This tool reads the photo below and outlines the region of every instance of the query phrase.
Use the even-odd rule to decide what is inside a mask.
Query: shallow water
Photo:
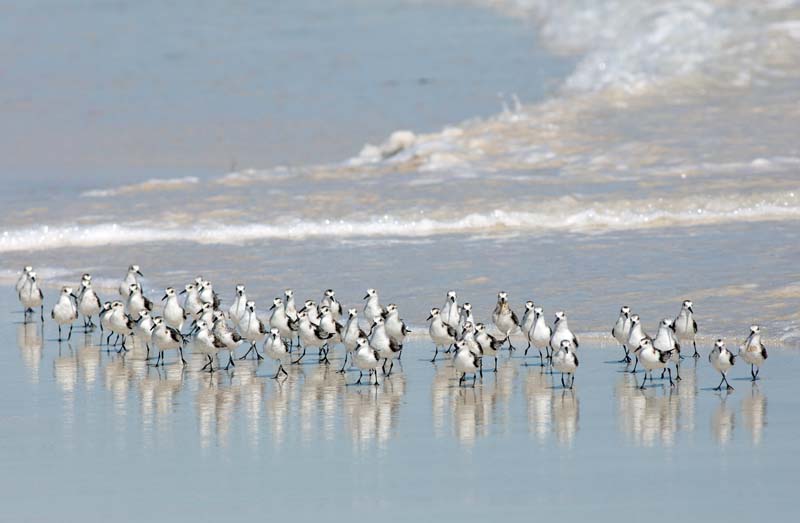
[[[553,515],[572,520],[591,515],[609,521],[632,514],[660,521],[683,517],[749,521],[758,516],[786,514],[791,506],[791,478],[798,464],[791,449],[797,436],[795,378],[800,371],[797,352],[772,348],[758,385],[750,384],[748,368],[739,364],[730,372],[733,393],[711,391],[720,381],[704,358],[683,360],[681,383],[673,390],[661,379],[642,393],[635,386],[641,375],[622,372],[619,348],[587,343],[579,352],[581,362],[573,391],[562,390],[557,378],[542,371],[536,358],[502,353],[496,374],[487,371],[475,387],[460,387],[446,358],[431,365],[432,346],[420,338],[407,343],[401,369],[378,386],[351,386],[358,373],[336,374],[337,357],[329,368],[312,360],[292,367],[285,383],[269,379],[276,369],[272,362],[240,361],[231,372],[198,373],[201,357],[190,356],[184,369],[171,353],[163,370],[148,366],[142,346],[123,356],[96,345],[98,334],[88,337],[76,330],[70,343],[57,344],[53,325],[21,324],[8,288],[1,293],[8,361],[0,369],[3,457],[0,483],[8,501],[0,509],[3,520],[54,520],[68,514],[70,520],[193,520],[218,516],[237,521],[263,515],[306,518],[325,512],[332,521],[350,519],[366,512],[394,522],[413,516],[475,521],[501,513],[512,520]]]

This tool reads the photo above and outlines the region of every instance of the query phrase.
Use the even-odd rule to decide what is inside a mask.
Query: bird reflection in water
[[[24,365],[28,372],[30,382],[34,384],[39,383],[40,377],[40,365],[42,360],[43,336],[41,325],[31,322],[17,325],[16,333],[17,343],[22,359]]]
[[[767,422],[767,398],[760,390],[757,383],[752,383],[750,394],[742,399],[741,408],[744,426],[748,429],[753,444],[757,446],[761,444],[764,428]]]

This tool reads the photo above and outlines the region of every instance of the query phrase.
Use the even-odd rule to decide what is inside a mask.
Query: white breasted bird
[[[631,325],[628,340],[626,346],[635,352],[645,338],[650,339],[652,338],[644,332],[639,315],[633,314],[630,319]],[[630,373],[635,373],[638,367],[638,357],[637,357],[634,367]]]
[[[138,265],[130,265],[125,276],[119,287],[119,293],[123,298],[127,299],[130,293],[131,285],[139,282],[138,278],[143,276]]]
[[[515,350],[510,338],[510,336],[519,326],[519,322],[515,312],[509,307],[507,291],[499,291],[497,298],[497,302],[492,314],[493,321],[497,329],[504,337],[504,339],[508,341],[509,351]]]
[[[402,347],[390,337],[386,330],[384,317],[378,316],[375,320],[372,332],[369,338],[369,345],[379,352],[378,353],[383,360],[383,371],[386,376],[391,375],[393,367],[393,361],[398,357]],[[386,366],[387,362],[391,364],[387,373]]]
[[[190,283],[185,286],[184,290],[179,293],[182,295],[186,294],[184,301],[183,308],[188,318],[189,317],[196,318],[202,310],[203,303],[199,296],[198,288],[196,283]]]
[[[698,330],[697,323],[693,316],[693,304],[691,300],[684,300],[681,310],[675,320],[674,324],[677,337],[679,342],[691,341],[693,345],[694,351],[693,358],[699,358],[700,356],[697,350],[695,338]]]
[[[159,364],[164,365],[164,351],[178,349],[182,364],[187,364],[182,353],[184,341],[183,337],[180,332],[173,328],[166,325],[161,317],[157,317],[153,319],[154,325],[151,335],[151,346],[158,351],[158,356],[154,365],[158,366]]]
[[[660,324],[656,337],[652,341],[653,347],[662,352],[668,352],[670,355],[670,361],[675,364],[676,374],[676,380],[681,381],[679,370],[681,357],[680,352],[681,347],[674,333],[674,323],[672,319],[668,318],[664,318]],[[666,367],[662,372],[661,376],[662,380],[667,371]]]
[[[622,306],[620,310],[619,316],[611,332],[613,336],[622,347],[624,350],[624,356],[620,363],[630,363],[631,359],[629,354],[630,350],[627,344],[630,333],[631,325],[631,312],[629,306]]]
[[[242,284],[236,284],[234,301],[229,310],[229,316],[235,327],[237,327],[246,310],[247,296],[245,290],[245,286]]]
[[[25,310],[25,322],[27,322],[28,313],[33,313],[34,308],[40,308],[40,318],[42,322],[44,321],[43,312],[43,293],[41,289],[38,285],[37,275],[35,271],[28,272],[27,282],[18,293],[18,297]]]
[[[481,356],[490,356],[494,358],[494,366],[491,372],[497,372],[497,367],[498,361],[497,354],[504,342],[503,340],[499,340],[487,332],[485,325],[482,323],[477,323],[475,326],[475,336],[474,338],[480,348]]]
[[[161,301],[165,301],[163,309],[163,318],[166,325],[179,331],[180,332],[187,317],[186,313],[182,306],[180,305],[176,291],[173,287],[167,287]]]
[[[371,376],[373,373],[375,377],[374,386],[379,386],[377,368],[380,363],[380,356],[377,350],[370,345],[367,339],[363,337],[359,337],[356,343],[357,347],[353,355],[353,360],[356,366],[360,371],[359,379],[353,384],[360,384],[363,376],[363,371],[367,370]]]
[[[761,340],[761,333],[759,325],[752,325],[748,336],[744,343],[740,346],[739,354],[745,362],[751,364],[751,371],[752,381],[757,381],[760,370],[760,366],[765,362],[768,357],[767,351]]]
[[[531,330],[530,338],[534,346],[538,349],[540,360],[540,365],[544,367],[544,358],[542,353],[542,349],[545,349],[547,355],[551,356],[549,346],[552,333],[550,326],[547,325],[542,308],[540,307],[535,307],[534,310],[535,318],[533,326]]]
[[[207,369],[213,373],[214,371],[213,364],[213,360],[217,355],[219,350],[226,348],[225,344],[214,335],[212,331],[212,326],[204,320],[200,319],[197,323],[195,332],[192,338],[192,347],[193,351],[203,355],[207,358],[207,362],[200,370],[202,371]]]
[[[565,373],[568,377],[569,384],[567,388],[572,389],[574,385],[574,374],[579,365],[579,361],[574,349],[576,346],[570,339],[561,340],[558,348],[553,355],[552,362],[554,369],[561,373],[561,379],[562,387],[567,387],[564,378]]]
[[[363,310],[364,318],[367,321],[370,328],[375,324],[378,317],[382,317],[384,311],[381,305],[380,305],[378,293],[375,289],[371,288],[367,290],[364,300],[366,300],[365,305]]]
[[[460,309],[458,304],[456,291],[452,290],[447,292],[446,300],[440,311],[441,320],[446,324],[457,329],[460,316]]]
[[[79,314],[84,317],[84,329],[92,329],[96,326],[93,321],[93,317],[99,314],[102,308],[100,299],[92,287],[91,278],[84,278],[81,283],[82,289],[78,297],[77,304]]]
[[[360,328],[358,320],[358,311],[354,308],[350,308],[348,311],[348,319],[343,330],[342,341],[345,347],[345,357],[339,373],[344,373],[346,367],[348,356],[352,359],[354,352],[357,348],[359,338],[366,338],[367,334]]]
[[[400,346],[400,352],[397,359],[399,359],[402,354],[403,345],[407,335],[411,333],[406,324],[400,317],[398,308],[396,304],[389,304],[386,309],[385,326],[387,333],[394,342]]]
[[[231,366],[235,366],[234,360],[235,356],[235,351],[243,339],[240,334],[231,328],[227,323],[224,313],[221,311],[215,311],[214,315],[213,334],[218,339],[224,344],[229,356],[228,363],[224,369],[226,370]]]
[[[20,274],[16,283],[15,288],[16,292],[19,293],[28,281],[29,274],[33,271],[33,266],[25,266]]]
[[[635,351],[639,361],[645,369],[642,383],[639,388],[643,390],[645,386],[648,376],[652,384],[652,371],[658,369],[666,369],[669,373],[670,387],[675,385],[672,379],[671,370],[668,366],[673,350],[662,351],[654,347],[652,340],[645,337]]]
[[[533,301],[529,300],[525,304],[525,309],[520,326],[521,331],[525,336],[528,343],[525,350],[524,355],[527,355],[528,350],[530,349],[532,345],[531,332],[535,317],[534,309],[535,305]]]
[[[255,352],[257,360],[263,359],[257,348],[257,344],[265,339],[267,332],[266,327],[262,321],[257,317],[255,306],[255,302],[251,300],[247,302],[245,315],[240,322],[239,329],[242,338],[250,342],[250,347],[244,355],[239,358],[241,360],[246,358],[251,352]]]
[[[733,390],[733,387],[728,383],[726,375],[727,371],[734,365],[736,356],[726,348],[724,341],[720,339],[718,339],[709,355],[709,361],[716,370],[721,373],[722,379],[719,385],[713,390],[721,390],[723,382],[726,386],[727,390]]]
[[[278,379],[282,372],[288,379],[288,372],[284,369],[283,364],[284,359],[288,357],[289,353],[286,344],[277,328],[272,328],[264,343],[264,351],[267,356],[278,363],[278,368],[273,379]]]
[[[435,363],[440,347],[447,347],[448,352],[455,342],[457,335],[455,328],[447,324],[443,319],[439,308],[432,308],[429,317],[427,318],[430,322],[429,329],[429,334],[435,346],[435,353],[431,361]]]
[[[71,339],[73,323],[78,317],[78,313],[77,306],[75,302],[76,298],[71,287],[63,287],[58,300],[54,306],[51,315],[52,319],[56,321],[59,333],[58,338],[58,342],[62,341],[62,325],[69,325],[69,332],[67,340]]]
[[[330,310],[335,320],[338,321],[341,317],[343,312],[343,308],[340,302],[336,299],[335,295],[335,291],[332,289],[328,289],[324,291],[324,295],[320,303],[321,306],[327,306]]]
[[[466,379],[467,374],[473,374],[472,388],[474,387],[481,365],[479,356],[471,351],[463,340],[455,342],[455,348],[454,367],[461,375],[459,379],[459,386],[461,386]]]
[[[126,311],[133,321],[137,321],[139,318],[139,311],[144,310],[152,311],[153,305],[151,301],[144,296],[141,285],[138,283],[134,283],[130,285],[128,297],[126,303]]]

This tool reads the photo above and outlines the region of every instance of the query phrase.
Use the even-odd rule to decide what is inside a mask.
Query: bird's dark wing
[[[577,348],[579,347],[579,343],[577,338],[573,333],[573,336],[572,341],[575,346],[575,348]]]
[[[213,343],[215,348],[226,348],[226,347],[225,343],[216,336],[214,336],[213,339]]]
[[[446,328],[447,326],[447,330],[448,336],[449,336],[455,339],[457,335],[457,333],[456,329],[445,323]]]
[[[172,340],[176,342],[182,343],[183,341],[183,336],[175,329],[171,327],[167,326],[166,328],[169,335]]]
[[[402,345],[398,343],[390,338],[389,344],[391,352],[398,352],[402,349]]]
[[[696,334],[698,330],[697,326],[697,322],[693,319],[693,330],[695,334]]]
[[[153,307],[153,303],[147,298],[143,296],[144,306],[146,310],[151,311],[152,311]]]
[[[94,297],[96,301],[96,303],[98,307],[102,307],[101,302],[97,294],[94,294]]]
[[[573,355],[576,368],[577,367],[579,366],[579,361],[577,355],[578,354],[573,353]]]
[[[213,297],[212,301],[213,305],[214,310],[218,309],[221,303],[220,299],[217,293],[215,291],[213,292],[212,293]]]
[[[512,309],[511,313],[511,317],[514,324],[518,326],[519,324],[518,318],[515,312]]]
[[[236,343],[240,342],[242,339],[241,335],[239,333],[235,332],[233,332],[231,336],[232,336],[233,341]]]
[[[401,324],[401,331],[403,335],[407,335],[407,334],[411,333],[411,330],[407,328],[406,324],[403,321]]]
[[[766,347],[762,344],[761,345],[761,354],[764,360],[765,358],[765,361],[768,357],[767,351]]]

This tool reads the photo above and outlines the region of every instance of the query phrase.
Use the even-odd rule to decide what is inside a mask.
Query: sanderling
[[[652,341],[653,347],[663,353],[667,351],[670,355],[670,360],[675,364],[676,372],[676,381],[682,381],[679,371],[680,367],[680,346],[674,334],[674,324],[671,319],[666,318],[661,321],[656,337]],[[668,369],[664,368],[660,377],[663,378]]]
[[[389,304],[386,309],[385,328],[388,335],[400,348],[400,353],[398,356],[398,360],[402,352],[405,337],[411,332],[403,320],[399,316],[399,311],[396,304]]]
[[[319,362],[328,364],[327,355],[323,356],[323,350],[322,348],[333,335],[325,332],[316,324],[310,321],[307,311],[302,310],[298,312],[298,332],[302,348],[302,352],[299,358],[291,363],[295,364],[299,363],[305,355],[308,348],[317,348],[319,351]]]
[[[631,326],[628,339],[626,345],[629,349],[633,348],[633,351],[640,346],[643,339],[652,339],[643,330],[640,318],[637,314],[631,315]],[[637,358],[634,367],[631,373],[635,373],[638,367],[638,356]]]
[[[85,289],[84,282],[91,282],[92,276],[88,273],[83,273],[79,284],[77,288],[78,290],[76,296],[76,303],[80,303],[81,298]]]
[[[571,350],[573,351],[579,347],[579,343],[577,338],[570,329],[567,322],[567,317],[565,311],[557,311],[555,315],[555,320],[549,344],[550,346],[552,357],[555,357],[555,352],[561,348],[563,340],[569,341],[572,345]]]
[[[326,360],[329,349],[332,345],[334,346],[342,341],[343,330],[343,326],[336,321],[330,308],[326,305],[319,306],[319,328],[326,334],[330,334],[331,336],[322,348],[324,348]]]
[[[18,294],[24,287],[26,283],[27,285],[29,275],[33,270],[33,266],[27,266],[23,268],[23,269],[16,283],[15,288]]]
[[[190,333],[197,329],[197,325],[200,321],[204,321],[207,325],[211,326],[214,321],[214,315],[215,311],[213,307],[213,304],[209,302],[204,302],[200,312],[197,316],[196,320],[192,322]]]
[[[356,349],[358,344],[358,339],[368,337],[360,327],[358,321],[358,311],[354,308],[348,309],[348,319],[343,330],[342,341],[345,347],[345,356],[342,367],[339,372],[344,374],[347,361],[348,354],[352,355]]]
[[[531,332],[535,318],[535,314],[534,311],[535,305],[533,301],[528,300],[525,304],[525,311],[520,326],[521,331],[525,336],[528,343],[524,353],[525,356],[532,345]]]
[[[93,316],[98,314],[102,308],[100,299],[92,287],[91,279],[85,279],[81,282],[82,288],[77,300],[78,311],[84,318],[84,329],[92,329],[96,326],[93,321]]]
[[[327,306],[330,310],[335,320],[338,321],[341,317],[343,310],[342,306],[340,302],[336,300],[335,295],[335,291],[332,289],[328,289],[324,291],[324,295],[320,303],[321,306]]]
[[[264,345],[264,351],[267,356],[278,363],[278,368],[273,379],[278,379],[282,372],[288,379],[288,373],[283,366],[283,359],[287,357],[289,352],[278,328],[272,328],[269,335],[266,339]]]
[[[508,342],[510,351],[516,350],[510,339],[510,335],[519,327],[519,322],[515,313],[510,307],[508,303],[507,294],[505,291],[499,291],[497,298],[497,302],[492,314],[492,318],[495,326]]]
[[[139,311],[139,319],[133,323],[132,328],[133,335],[137,338],[145,341],[144,342],[146,347],[146,358],[149,359],[150,355],[150,347],[149,345],[150,339],[154,325],[153,320],[146,308]]]
[[[460,317],[461,309],[458,305],[456,292],[454,290],[450,290],[447,294],[445,303],[440,310],[440,316],[442,321],[446,324],[457,329]]]
[[[116,301],[112,303],[112,307],[108,317],[108,324],[111,332],[117,335],[117,339],[121,338],[122,342],[121,347],[118,351],[119,352],[126,350],[126,339],[131,334],[132,326],[132,321],[125,311],[125,305],[120,301]]]
[[[285,299],[284,310],[287,317],[292,321],[297,321],[297,311],[294,297],[292,289],[286,289],[284,293],[285,295]]]
[[[274,298],[272,306],[270,308],[271,314],[270,312],[269,324],[271,329],[277,329],[284,340],[291,343],[293,334],[290,325],[290,320],[286,313],[283,303],[283,300],[279,297]]]
[[[576,346],[570,339],[563,339],[559,342],[559,346],[553,355],[553,367],[561,373],[561,379],[562,387],[567,387],[564,378],[564,374],[567,374],[569,378],[569,389],[572,389],[574,385],[574,374],[579,365],[578,357],[574,350]]]
[[[58,326],[58,342],[62,341],[62,325],[70,325],[67,341],[71,339],[73,323],[78,317],[78,311],[75,302],[76,297],[73,293],[73,289],[69,287],[63,287],[58,300],[51,311],[51,318],[57,322]]]
[[[24,321],[27,322],[27,317],[29,313],[32,313],[35,308],[40,308],[40,320],[44,322],[43,311],[43,293],[40,287],[38,286],[37,275],[35,271],[28,272],[28,278],[26,283],[18,293],[18,297],[25,310],[25,317]]]
[[[165,324],[168,326],[178,330],[180,332],[187,317],[186,313],[180,304],[176,293],[173,287],[166,287],[162,301],[166,302],[163,308],[163,316]]]
[[[312,300],[305,300],[304,305],[297,313],[305,312],[309,321],[313,324],[319,324],[319,309],[316,303]]]
[[[456,339],[462,338],[464,325],[469,322],[475,325],[475,322],[472,310],[472,306],[470,302],[465,302],[461,308],[457,323],[452,327],[455,327],[456,333]]]
[[[195,333],[192,338],[192,351],[207,357],[208,361],[200,370],[201,371],[208,369],[208,371],[214,373],[213,360],[217,355],[220,349],[226,348],[225,344],[214,335],[210,326],[206,321],[201,319],[197,323],[197,328]]]
[[[183,306],[185,314],[189,317],[196,318],[202,310],[203,303],[200,299],[197,284],[195,283],[190,283],[185,286],[184,290],[178,294],[186,295]]]
[[[367,321],[370,328],[376,323],[375,321],[378,317],[382,317],[383,309],[380,304],[378,294],[375,289],[368,289],[364,298],[366,301],[363,311],[365,320]]]
[[[494,359],[494,367],[492,372],[497,372],[497,367],[498,361],[497,354],[504,342],[503,340],[499,340],[487,332],[484,324],[480,323],[475,325],[475,342],[479,345],[481,354],[483,356],[492,356]]]
[[[665,351],[660,350],[654,347],[652,340],[649,338],[643,338],[635,351],[638,359],[644,368],[644,377],[640,389],[644,390],[648,375],[652,385],[652,371],[659,368],[666,369],[669,374],[670,387],[675,385],[672,379],[671,370],[668,366],[672,353],[672,349]]]
[[[264,359],[257,350],[257,343],[261,342],[266,337],[267,331],[265,325],[257,316],[255,308],[255,302],[251,300],[246,303],[246,312],[240,324],[239,328],[242,338],[250,342],[251,345],[246,354],[238,359],[245,359],[253,350],[258,360]]]
[[[540,360],[540,365],[544,367],[544,357],[541,350],[544,349],[549,358],[551,355],[549,346],[552,333],[550,326],[547,325],[542,308],[540,307],[535,307],[534,309],[535,319],[530,337],[534,346],[538,349]]]
[[[232,305],[229,310],[229,315],[234,326],[237,327],[246,310],[247,296],[245,290],[245,286],[242,284],[236,284],[235,297]]]
[[[216,292],[213,290],[213,286],[211,282],[207,280],[203,280],[201,284],[198,288],[198,295],[200,299],[203,303],[207,303],[211,304],[213,309],[218,309],[221,303],[220,299]]]
[[[441,314],[440,309],[436,308],[432,308],[429,317],[427,318],[430,322],[429,329],[429,334],[435,346],[435,354],[431,361],[435,363],[440,347],[447,347],[448,352],[455,342],[457,334],[455,328],[443,321]]]
[[[142,288],[138,282],[130,285],[130,290],[126,304],[126,311],[133,321],[137,321],[139,317],[139,311],[144,309],[145,310],[152,311],[153,305],[151,301],[143,295]]]
[[[624,350],[624,356],[620,363],[630,363],[631,360],[627,344],[630,333],[631,326],[630,313],[630,308],[627,306],[622,306],[618,319],[611,331],[612,335],[620,344]]]
[[[378,315],[375,319],[374,327],[369,338],[369,345],[379,352],[378,353],[383,360],[383,371],[386,376],[391,375],[393,367],[393,360],[397,358],[402,347],[391,338],[387,332],[384,318]],[[391,364],[387,373],[386,366],[387,362]]]
[[[151,344],[158,352],[158,356],[155,365],[164,365],[164,351],[178,349],[181,361],[185,366],[186,362],[182,352],[184,340],[180,332],[173,328],[166,325],[161,317],[157,317],[153,319],[154,325],[151,335]]]
[[[130,265],[126,275],[119,287],[119,293],[123,298],[127,298],[130,293],[132,284],[138,283],[138,277],[143,277],[143,276],[138,265]]]
[[[733,390],[733,387],[728,383],[726,375],[727,371],[734,365],[736,356],[726,348],[723,340],[718,339],[708,357],[709,361],[716,370],[721,373],[722,379],[719,385],[713,390],[721,390],[722,384],[725,383],[728,390]]]
[[[461,340],[455,343],[455,348],[454,367],[461,375],[459,379],[459,386],[461,386],[465,380],[468,373],[473,374],[472,386],[474,387],[479,369],[481,368],[480,357],[469,349],[464,341]]]
[[[108,322],[108,317],[111,311],[112,303],[107,301],[103,305],[101,310],[98,315],[99,319],[100,327],[100,340],[98,344],[101,346],[105,329],[110,331],[110,326]],[[114,333],[110,333],[109,338],[106,343],[107,345],[110,338],[110,336]]]
[[[371,376],[374,372],[375,378],[374,386],[378,387],[378,377],[377,368],[380,362],[380,354],[369,343],[367,339],[363,337],[359,337],[357,341],[357,347],[353,356],[353,360],[356,366],[360,371],[359,379],[353,384],[360,384],[362,379],[364,370],[368,370]]]
[[[747,363],[751,364],[751,371],[752,381],[757,381],[760,370],[760,367],[768,357],[767,351],[761,340],[760,326],[756,325],[751,325],[748,337],[739,349],[739,354]]]
[[[242,340],[241,334],[233,330],[228,325],[224,313],[221,311],[215,311],[214,316],[213,334],[224,344],[229,354],[229,359],[225,369],[226,370],[231,366],[235,366],[234,359],[236,349]]]
[[[693,345],[694,351],[693,357],[698,359],[700,355],[697,351],[695,338],[697,333],[697,324],[693,317],[693,303],[689,300],[685,300],[682,305],[682,308],[674,323],[675,331],[679,342],[687,341],[691,341]]]

